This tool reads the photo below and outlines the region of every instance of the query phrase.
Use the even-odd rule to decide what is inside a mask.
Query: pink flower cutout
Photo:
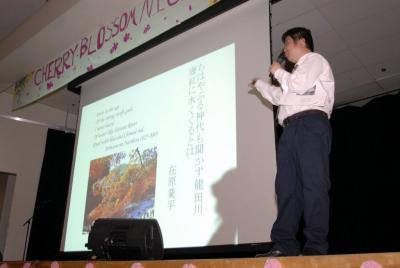
[[[49,89],[53,88],[54,85],[53,82],[49,82],[48,84],[47,82],[47,90],[51,90]]]
[[[144,29],[143,33],[146,34],[151,28],[151,27],[148,23]]]
[[[8,265],[6,263],[2,263],[0,266],[0,268],[8,268]]]
[[[113,53],[117,50],[118,46],[118,42],[114,42],[112,48],[110,50],[111,55]]]
[[[31,267],[31,263],[30,262],[26,262],[25,264],[24,262],[23,268],[30,268]]]
[[[195,268],[197,267],[193,264],[184,264],[182,268]]]
[[[275,259],[267,259],[266,264],[265,262],[264,268],[282,268],[282,266],[279,260]]]
[[[360,268],[383,268],[383,266],[377,262],[372,260],[367,261],[363,262]]]
[[[53,261],[51,264],[50,268],[59,268],[60,266],[58,262],[57,261]]]
[[[91,64],[87,66],[87,71],[89,72],[93,70],[93,65]]]
[[[124,42],[128,42],[131,38],[130,37],[130,33],[126,33],[124,36],[123,40]]]
[[[133,263],[130,268],[144,268],[144,266],[140,263]]]
[[[85,266],[85,268],[93,268],[96,266],[94,264],[89,262],[89,264],[88,262]]]

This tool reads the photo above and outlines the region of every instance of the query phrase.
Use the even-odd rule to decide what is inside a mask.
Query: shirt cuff
[[[262,80],[258,79],[255,84],[254,84],[257,90],[259,91],[266,86],[266,83]]]
[[[278,80],[281,85],[282,85],[282,81],[287,72],[282,68],[280,68],[276,70],[274,74],[274,77]],[[288,91],[283,87],[281,87],[284,92]]]

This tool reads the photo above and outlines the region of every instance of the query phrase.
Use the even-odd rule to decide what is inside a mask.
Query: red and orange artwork
[[[83,232],[88,232],[94,221],[99,218],[152,218],[154,210],[157,158],[157,148],[153,147],[140,152],[138,148],[129,152],[122,152],[92,160],[90,166],[89,175]]]

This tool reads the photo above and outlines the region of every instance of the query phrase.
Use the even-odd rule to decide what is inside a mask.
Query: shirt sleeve
[[[285,92],[296,93],[302,95],[312,88],[319,77],[323,71],[323,64],[322,59],[317,56],[312,56],[307,58],[304,62],[297,66],[295,70],[291,73],[288,72],[281,68],[276,71],[274,75],[276,79],[280,82],[282,90]]]
[[[282,92],[280,88],[275,86],[273,86],[261,80],[257,80],[255,84],[256,89],[260,92],[262,96],[274,105],[278,106],[282,95]]]

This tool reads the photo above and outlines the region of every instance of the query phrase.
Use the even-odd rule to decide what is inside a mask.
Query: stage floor
[[[58,261],[40,261],[22,262],[18,261],[6,262],[2,262],[0,268],[229,268],[242,268],[246,267],[253,268],[284,268],[288,267],[295,268],[361,268],[389,268],[400,267],[400,253],[394,253],[353,254],[343,255],[307,256],[270,258],[241,258],[225,259],[173,260],[151,261]]]

